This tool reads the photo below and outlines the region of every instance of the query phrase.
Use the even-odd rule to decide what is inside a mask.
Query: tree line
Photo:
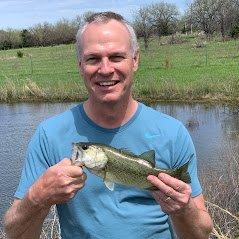
[[[77,16],[72,20],[62,19],[55,23],[57,24],[51,24],[47,22],[42,23],[34,26],[30,28],[21,30],[15,30],[11,29],[7,30],[0,30],[0,50],[18,48],[40,46],[50,46],[62,44],[67,44],[75,42],[75,37],[76,33],[79,28],[83,23],[87,17],[94,12],[87,12],[82,15]]]
[[[180,14],[178,7],[174,4],[167,3],[163,1],[154,4],[150,4],[140,8],[134,15],[132,23],[136,31],[137,37],[142,37],[146,49],[148,46],[150,37],[155,36],[159,37],[173,34],[177,32],[186,33],[192,33],[196,31],[202,31],[209,37],[216,33],[221,35],[223,38],[228,37],[239,37],[239,0],[191,0],[188,4],[184,14]],[[9,30],[0,30],[0,50],[7,49],[38,46],[48,46],[62,44],[66,44],[75,42],[75,36],[78,29],[85,20],[93,12],[87,12],[82,15],[76,16],[75,19],[71,20],[62,19],[55,24],[51,24],[47,22],[39,24],[27,29],[19,30],[7,29]]]

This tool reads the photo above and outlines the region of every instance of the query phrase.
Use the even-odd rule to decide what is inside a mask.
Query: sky
[[[96,12],[103,11],[114,11],[124,16],[129,21],[133,19],[133,14],[141,7],[151,3],[155,3],[161,0],[0,0],[0,29],[9,29],[7,28],[18,29],[29,28],[39,23],[48,22],[53,24],[63,18],[71,20],[78,15],[80,15],[87,11],[92,11]],[[186,7],[186,0],[163,0],[166,2],[175,4],[182,13]]]

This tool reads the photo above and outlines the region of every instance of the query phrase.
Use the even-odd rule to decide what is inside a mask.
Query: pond
[[[59,113],[68,108],[73,107],[77,103],[42,103],[38,104],[20,103],[18,104],[0,104],[0,194],[0,221],[2,221],[2,216],[9,206],[18,183],[24,158],[26,148],[30,138],[36,127],[42,120]],[[197,152],[199,169],[203,169],[207,170],[209,167],[214,170],[223,170],[223,164],[225,164],[220,156],[227,153],[228,147],[239,144],[239,109],[233,107],[217,105],[166,103],[159,103],[151,106],[156,109],[172,116],[182,121],[189,131],[195,144]]]

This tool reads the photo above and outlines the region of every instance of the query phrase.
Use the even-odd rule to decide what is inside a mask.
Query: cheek
[[[129,78],[132,77],[132,76],[134,72],[132,67],[130,63],[129,65],[125,65],[119,66],[116,68],[116,71],[125,78]]]
[[[93,66],[82,66],[80,69],[81,75],[86,78],[90,77],[91,76],[96,72],[97,72],[97,68]]]

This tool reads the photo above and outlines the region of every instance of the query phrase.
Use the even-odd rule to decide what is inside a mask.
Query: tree
[[[163,2],[159,2],[161,3],[152,4],[150,7],[151,17],[151,23],[152,25],[155,29],[156,33],[159,37],[163,35],[168,35],[174,33],[178,22],[179,13],[178,9],[176,5]]]
[[[194,25],[205,32],[206,35],[212,35],[212,34],[216,29],[215,23],[216,21],[216,14],[218,6],[215,0],[195,0],[190,6],[190,11],[189,13]]]
[[[153,29],[150,19],[151,21],[151,13],[149,7],[146,6],[139,9],[140,10],[136,13],[134,23],[133,21],[133,26],[136,32],[136,35],[139,37],[143,37],[145,50],[146,49],[149,48],[148,47],[150,35],[152,34],[152,27]]]
[[[75,37],[77,29],[76,28],[73,21],[71,22],[65,19],[61,19],[63,20],[58,21],[55,26],[54,29],[54,42],[57,44],[68,44],[74,42]]]
[[[21,46],[21,41],[19,31],[11,29],[7,29],[6,31],[0,31],[0,49],[5,50],[3,49],[8,49],[17,48]]]
[[[238,5],[239,0],[195,0],[190,4],[189,4],[188,8],[185,15],[186,15],[187,23],[191,22],[193,24],[194,28],[202,30],[209,36],[213,34],[215,31],[221,33],[222,37],[224,37],[230,33],[231,29],[235,26],[236,22],[238,22],[239,4]]]
[[[20,34],[22,43],[22,47],[29,47],[34,45],[33,37],[31,33],[26,29],[22,30]]]
[[[82,17],[83,21],[86,22],[89,17],[94,14],[96,13],[92,11],[88,11],[84,13],[83,12]]]
[[[77,30],[78,30],[83,23],[83,21],[82,16],[78,15],[73,19],[72,24],[77,32]]]

